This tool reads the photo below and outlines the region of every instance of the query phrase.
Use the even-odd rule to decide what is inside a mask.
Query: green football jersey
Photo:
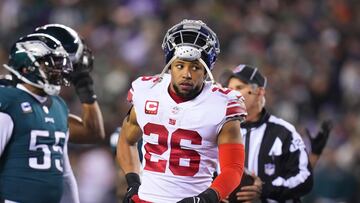
[[[8,114],[11,118],[14,124],[12,135],[0,158],[0,199],[6,199],[23,203],[55,203],[60,201],[63,191],[63,150],[68,134],[68,109],[64,101],[59,96],[49,96],[48,101],[42,104],[30,94],[17,88],[11,87],[0,87],[0,112]]]

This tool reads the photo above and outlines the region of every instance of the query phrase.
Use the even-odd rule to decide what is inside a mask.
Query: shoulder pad
[[[133,81],[131,87],[128,92],[127,97],[127,101],[131,103],[132,103],[133,97],[133,95],[137,93],[139,90],[144,89],[148,89],[152,87],[158,82],[159,82],[160,78],[156,75],[157,76],[141,76],[137,78],[137,79]]]
[[[59,105],[60,106],[60,110],[66,115],[69,116],[70,111],[66,103],[62,97],[58,96],[50,96],[52,100],[53,104],[52,104],[53,106],[56,102],[56,105]]]
[[[141,76],[139,77],[135,80],[134,80],[133,84],[137,84],[142,86],[146,86],[153,85],[161,79],[157,76],[159,75],[154,75],[156,76]]]
[[[234,90],[228,89],[230,88],[223,87],[219,85],[214,85],[211,87],[211,91],[215,93],[228,98],[229,99],[236,99],[243,98],[243,97],[240,92]]]

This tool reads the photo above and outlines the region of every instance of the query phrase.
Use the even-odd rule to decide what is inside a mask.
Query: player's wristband
[[[126,181],[129,187],[136,186],[134,185],[139,185],[141,184],[139,175],[136,173],[128,173],[125,175]]]
[[[202,198],[208,203],[216,203],[220,201],[219,195],[218,194],[214,189],[210,188],[207,189],[198,195],[198,197]]]

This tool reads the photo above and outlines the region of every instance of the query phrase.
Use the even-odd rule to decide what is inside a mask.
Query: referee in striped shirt
[[[311,191],[313,184],[313,180],[311,166],[303,140],[293,125],[288,122],[269,113],[265,107],[265,96],[266,78],[261,74],[257,68],[246,65],[239,65],[229,77],[226,83],[229,88],[240,91],[245,98],[245,102],[248,114],[246,121],[241,124],[241,130],[245,144],[245,167],[252,173],[251,178],[254,180],[252,185],[241,187],[235,194],[235,199],[242,200],[238,202],[252,201],[257,200],[263,202],[278,203],[300,202],[300,197]],[[231,202],[235,201],[230,199]]]

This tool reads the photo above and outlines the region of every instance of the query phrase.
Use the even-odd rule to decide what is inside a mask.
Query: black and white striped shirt
[[[260,119],[256,122],[246,122],[241,124],[241,130],[245,146],[246,155],[245,160],[245,166],[252,172],[259,176],[264,183],[261,196],[262,202],[299,202],[300,197],[311,191],[313,183],[313,179],[310,164],[304,143],[301,137],[293,125],[281,119],[269,114],[264,108]]]

